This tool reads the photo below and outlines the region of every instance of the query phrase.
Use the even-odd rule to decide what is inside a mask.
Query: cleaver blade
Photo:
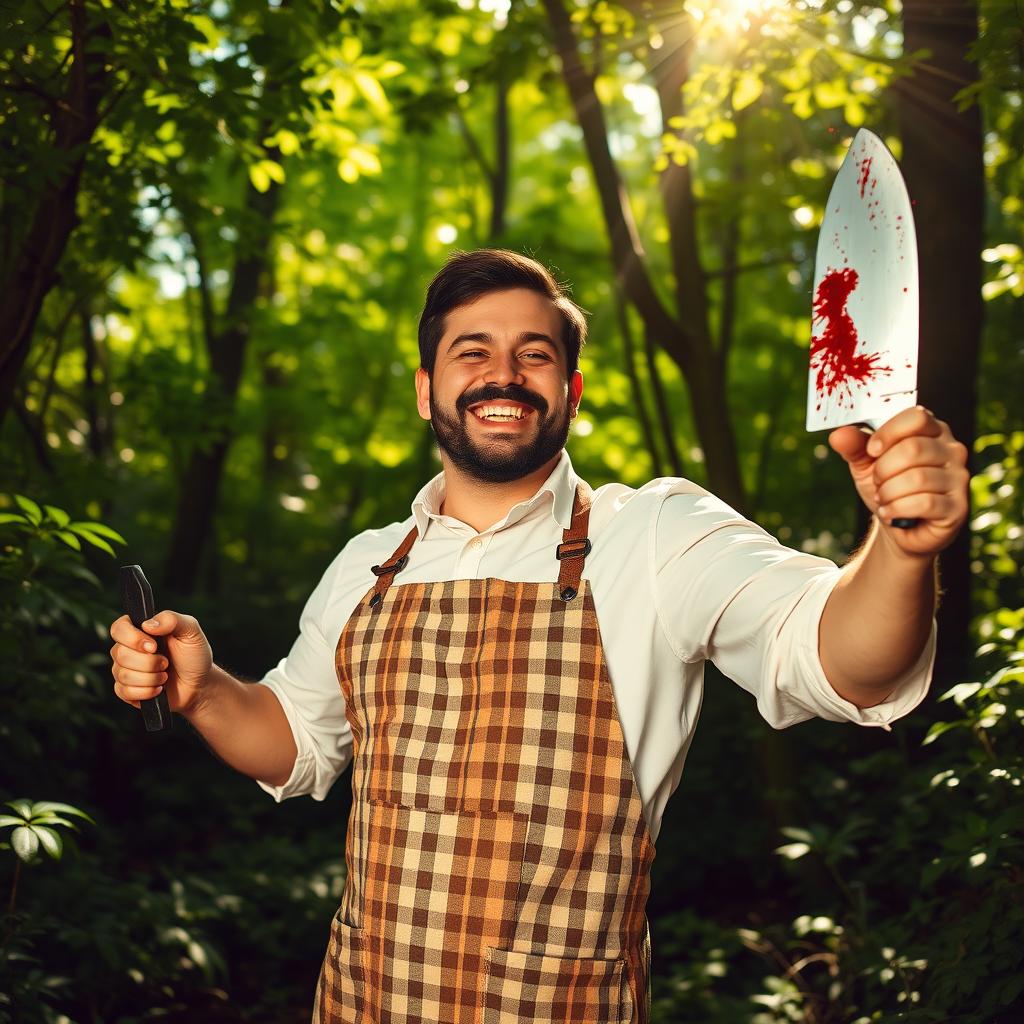
[[[808,432],[859,423],[875,429],[896,414],[917,404],[919,301],[917,244],[911,203],[898,164],[882,140],[868,129],[860,129],[853,139],[831,189],[817,245],[814,278],[806,425]]]

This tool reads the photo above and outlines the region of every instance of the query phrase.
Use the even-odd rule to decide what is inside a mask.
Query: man
[[[436,434],[444,470],[417,495],[407,521],[356,536],[335,559],[306,605],[294,649],[259,685],[245,685],[218,668],[195,618],[167,610],[137,631],[124,616],[112,625],[115,693],[132,704],[166,689],[172,709],[185,714],[218,754],[279,799],[306,792],[319,799],[352,759],[354,799],[346,840],[347,882],[321,971],[313,1019],[328,1022],[647,1021],[650,947],[644,912],[654,845],[667,799],[678,783],[699,710],[704,661],[710,658],[754,695],[767,722],[780,728],[816,715],[884,727],[924,699],[934,654],[935,558],[963,524],[967,507],[966,451],[930,413],[918,407],[895,416],[870,438],[847,426],[830,435],[876,521],[864,549],[846,568],[789,549],[685,479],[661,479],[636,490],[614,484],[593,491],[575,476],[564,446],[584,389],[576,361],[587,330],[583,315],[540,264],[509,252],[486,250],[454,256],[431,283],[420,323],[416,406]],[[158,655],[151,636],[167,637],[169,664]],[[900,517],[918,521],[911,530],[890,527]]]

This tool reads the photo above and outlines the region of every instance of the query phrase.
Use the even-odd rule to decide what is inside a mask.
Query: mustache
[[[522,386],[513,384],[503,388],[493,384],[488,384],[474,390],[466,392],[459,397],[456,402],[456,408],[459,413],[463,413],[472,405],[487,401],[500,401],[504,399],[526,405],[534,409],[544,416],[548,410],[548,403],[541,395],[531,391]]]

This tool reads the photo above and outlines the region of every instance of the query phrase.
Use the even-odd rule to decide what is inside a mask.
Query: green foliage
[[[313,973],[323,947],[320,938],[339,900],[344,877],[336,856],[334,829],[301,850],[290,840],[251,842],[258,830],[244,804],[258,800],[264,813],[273,807],[243,786],[220,796],[187,769],[147,779],[139,745],[124,737],[138,723],[131,709],[114,707],[106,668],[110,658],[95,649],[116,612],[93,596],[101,581],[84,563],[86,557],[109,557],[103,546],[68,545],[61,532],[124,543],[117,532],[96,521],[75,522],[67,511],[17,494],[0,522],[0,633],[7,672],[0,719],[5,753],[0,793],[35,787],[60,790],[75,802],[10,799],[0,819],[0,885],[7,893],[0,943],[0,1021],[54,1024],[61,1019],[144,1020],[157,1008],[209,1021],[225,1010],[227,982],[276,1020],[290,990],[281,980],[300,963],[303,977]],[[202,874],[168,861],[165,850],[190,830],[185,849],[205,849]],[[246,961],[270,946],[282,952],[274,972],[228,960],[225,949],[247,950]],[[251,837],[240,849],[222,850],[216,837],[228,818],[234,838]],[[147,808],[147,827],[128,826],[120,817],[131,807]],[[211,801],[204,815],[188,807],[199,787]],[[78,821],[97,826],[76,843]],[[296,922],[310,931],[310,939],[295,941]],[[190,752],[205,761],[206,755],[184,738]],[[173,746],[163,746],[161,757],[173,757]]]
[[[85,812],[68,804],[50,801],[33,802],[23,798],[5,803],[15,814],[0,814],[0,829],[11,829],[7,842],[0,842],[0,849],[11,849],[20,860],[26,863],[32,863],[42,851],[55,860],[59,860],[63,852],[63,842],[59,828],[76,830],[77,826],[68,816],[78,817],[94,823],[92,818]]]

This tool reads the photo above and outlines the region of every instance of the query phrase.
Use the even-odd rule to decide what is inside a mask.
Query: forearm
[[[277,698],[271,690],[261,685],[241,682],[214,664],[202,692],[202,700],[185,715],[218,757],[241,773],[274,786],[282,785],[291,774],[298,753],[290,726]]]
[[[838,694],[860,707],[869,707],[886,700],[898,678],[914,665],[929,637],[937,593],[935,559],[929,556],[909,555],[898,548],[874,522],[867,544],[844,570],[823,611],[819,629],[819,655],[824,673]]]

